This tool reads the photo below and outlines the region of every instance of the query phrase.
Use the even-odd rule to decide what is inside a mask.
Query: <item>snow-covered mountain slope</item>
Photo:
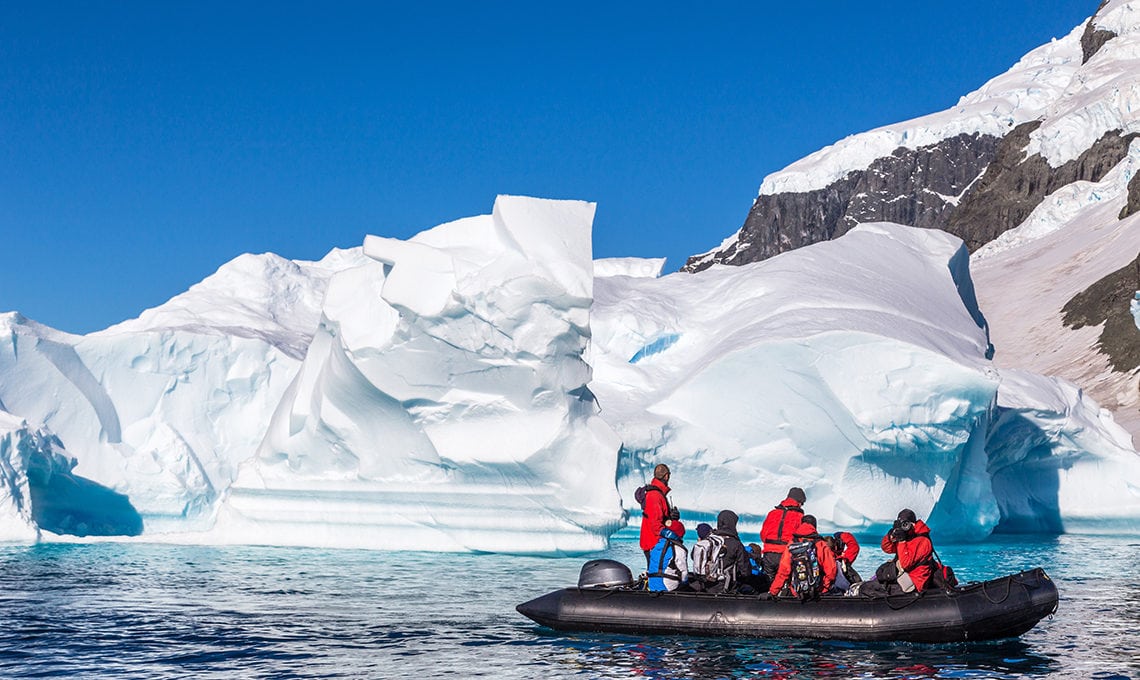
[[[737,264],[758,261],[787,250],[839,236],[859,223],[881,221],[944,229],[959,236],[973,250],[1019,224],[1049,194],[1075,181],[1098,181],[1125,156],[1132,139],[1140,132],[1140,69],[1135,68],[1140,47],[1140,0],[1113,0],[1104,4],[1087,23],[1031,52],[1009,70],[963,98],[949,110],[850,136],[765,178],[743,228],[712,251],[692,257],[684,269],[695,272],[714,263]]]
[[[1140,460],[1123,431],[1094,402],[1063,382],[1018,374],[1008,378],[991,366],[985,324],[974,298],[966,251],[960,240],[941,232],[878,223],[860,226],[837,241],[817,244],[757,264],[649,279],[610,278],[597,280],[594,328],[595,389],[603,415],[620,433],[624,443],[622,469],[625,497],[661,459],[674,467],[674,497],[682,507],[711,515],[725,507],[759,518],[793,485],[807,489],[808,507],[826,526],[865,527],[890,521],[901,506],[911,507],[937,524],[941,535],[982,536],[994,529],[1140,530],[1135,494],[1140,485]]]
[[[1130,216],[1140,209],[1140,178],[1137,173],[1140,127],[1140,0],[1113,0],[1102,3],[1092,18],[1066,36],[1042,46],[946,111],[852,136],[803,159],[765,179],[744,227],[713,251],[691,259],[686,268],[693,272],[716,262],[735,264],[757,261],[805,244],[837,237],[859,223],[885,220],[946,230],[963,238],[974,255],[974,274],[981,306],[990,321],[997,365],[1060,376],[1088,390],[1092,397],[1117,413],[1117,419],[1135,436],[1140,435],[1140,337],[1128,322],[1128,303],[1140,282],[1128,269],[1140,250],[1139,224]]]
[[[1135,175],[1140,149],[1109,178],[1100,184],[1082,183],[1055,194],[1022,226],[975,254],[972,266],[981,304],[991,321],[996,365],[1063,377],[1087,389],[1097,401],[1114,411],[1117,420],[1136,437],[1140,432],[1140,391],[1136,388],[1140,370],[1140,334],[1130,313],[1130,303],[1140,286],[1136,262],[1140,247],[1140,214],[1117,220],[1124,205],[1126,176]]]

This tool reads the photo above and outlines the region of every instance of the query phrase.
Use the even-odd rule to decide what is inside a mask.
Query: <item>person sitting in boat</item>
[[[650,564],[647,585],[648,591],[663,592],[687,588],[689,578],[688,551],[683,542],[686,527],[679,521],[671,521],[670,526],[661,528],[661,537],[650,551]]]
[[[761,564],[763,571],[769,580],[773,580],[787,546],[793,539],[794,533],[801,523],[804,514],[803,505],[806,501],[806,495],[800,487],[793,487],[789,491],[786,499],[769,511],[761,527],[760,536],[763,550]]]
[[[924,522],[918,519],[911,509],[900,511],[892,527],[880,542],[883,552],[897,556],[878,567],[875,581],[864,583],[860,590],[861,595],[880,596],[923,591],[931,585],[936,569],[941,579],[940,583],[951,588],[956,585],[952,570],[942,566],[936,558],[930,536],[930,529]]]
[[[862,578],[852,565],[859,554],[860,547],[854,536],[848,532],[840,531],[827,538],[830,547],[836,558],[837,571],[835,584],[831,592],[846,592],[852,585],[862,582]]]
[[[895,554],[898,570],[897,583],[904,592],[917,591],[921,593],[930,578],[932,570],[933,550],[929,527],[910,509],[903,509],[898,515],[890,531],[882,538],[881,547],[885,553]]]
[[[770,583],[770,579],[763,573],[762,566],[762,547],[755,543],[749,543],[745,547],[750,566],[750,575],[746,582],[759,592],[766,592]]]
[[[718,514],[717,527],[706,537],[697,542],[693,550],[693,572],[699,575],[699,579],[690,579],[698,583],[701,590],[714,593],[735,591],[744,592],[755,592],[747,583],[751,570],[747,554],[737,532],[738,515],[730,510],[723,510]]]
[[[652,570],[650,562],[650,552],[660,538],[662,529],[670,522],[679,519],[679,512],[673,507],[668,498],[671,489],[668,484],[671,474],[667,464],[658,464],[654,470],[654,479],[645,487],[644,500],[642,504],[642,521],[640,535],[640,546],[644,553],[646,558],[647,569]]]
[[[794,535],[793,540],[782,554],[778,570],[768,590],[770,595],[808,599],[828,592],[835,583],[837,571],[836,558],[826,539],[818,533],[814,515],[804,515]]]

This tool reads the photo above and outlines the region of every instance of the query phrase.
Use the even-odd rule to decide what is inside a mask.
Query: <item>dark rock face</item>
[[[1075,181],[1098,181],[1127,155],[1129,143],[1140,134],[1122,136],[1118,130],[1107,133],[1079,157],[1057,168],[1052,168],[1041,154],[1024,159],[1024,149],[1029,140],[1029,134],[1041,124],[1034,121],[1017,127],[1004,140],[994,161],[941,227],[963,239],[971,252],[1022,222],[1047,195]]]
[[[1072,298],[1062,309],[1063,320],[1066,326],[1075,329],[1105,323],[1096,347],[1108,357],[1114,371],[1126,373],[1140,366],[1140,332],[1130,311],[1130,303],[1136,291],[1140,289],[1140,255],[1133,262],[1103,278]]]
[[[1109,0],[1102,0],[1102,1],[1096,13],[1088,22],[1082,35],[1081,41],[1083,56],[1082,64],[1086,63],[1100,50],[1102,46],[1117,35],[1113,32],[1106,30],[1095,28],[1093,24],[1097,14],[1104,8]]]
[[[692,256],[681,270],[696,272],[718,263],[736,265],[764,260],[779,253],[840,236],[859,223],[881,221],[942,229],[963,239],[972,251],[1021,223],[1048,194],[1077,180],[1098,181],[1126,156],[1130,141],[1139,135],[1110,131],[1079,157],[1055,169],[1041,156],[1024,157],[1030,134],[1041,125],[1036,121],[1019,125],[1002,138],[983,135],[960,135],[920,149],[901,148],[821,190],[758,196],[734,245],[709,257]]]
[[[1119,219],[1123,219],[1140,211],[1140,173],[1136,173],[1130,180],[1128,186],[1128,193],[1126,206],[1124,207],[1119,215]]]
[[[756,199],[735,245],[703,263],[692,257],[683,269],[687,271],[699,271],[715,263],[739,265],[757,261],[809,244],[838,237],[861,222],[888,221],[923,227],[940,226],[942,214],[952,207],[954,198],[960,196],[991,162],[1001,142],[996,136],[962,134],[930,146],[914,149],[899,148],[889,156],[875,160],[868,169],[855,171],[826,188],[809,192],[762,195]]]

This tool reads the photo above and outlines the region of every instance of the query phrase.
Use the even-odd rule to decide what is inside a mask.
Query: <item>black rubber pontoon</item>
[[[827,596],[808,602],[757,595],[713,595],[701,593],[655,593],[620,587],[571,588],[555,591],[517,606],[517,611],[540,624],[557,630],[609,632],[636,634],[678,634],[772,638],[816,638],[857,641],[881,641],[948,642],[991,640],[1020,636],[1058,608],[1058,589],[1042,568],[1038,568],[989,581],[967,585],[951,592],[935,591],[878,598]]]

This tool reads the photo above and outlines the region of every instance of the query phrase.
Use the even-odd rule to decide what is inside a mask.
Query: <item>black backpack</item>
[[[952,568],[944,564],[936,552],[932,550],[932,554],[930,564],[932,568],[931,577],[931,584],[939,588],[946,590],[953,590],[958,586],[959,582]]]
[[[809,599],[817,597],[821,594],[822,586],[822,571],[817,558],[814,540],[802,540],[791,543],[787,549],[789,553],[791,562],[791,573],[788,580],[788,585],[799,599]]]

